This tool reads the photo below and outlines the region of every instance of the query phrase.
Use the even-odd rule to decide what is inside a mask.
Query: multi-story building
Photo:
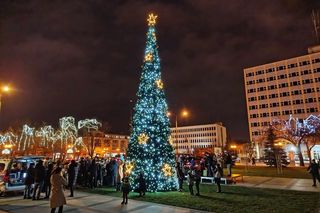
[[[248,119],[250,140],[256,143],[257,147],[257,155],[260,156],[258,147],[262,147],[260,143],[263,133],[272,120],[278,118],[287,120],[291,114],[300,119],[305,119],[311,114],[317,114],[320,109],[320,46],[316,46],[308,49],[308,54],[301,56],[266,64],[244,69],[244,75],[246,98]]]
[[[227,141],[227,136],[226,127],[223,126],[222,123],[214,123],[212,124],[201,125],[189,126],[184,126],[175,128],[171,128],[171,136],[172,140],[176,153],[180,153],[193,154],[196,149],[210,148],[212,152],[219,153],[221,152]]]

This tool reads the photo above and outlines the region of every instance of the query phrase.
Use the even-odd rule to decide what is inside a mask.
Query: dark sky
[[[232,138],[248,139],[248,132],[243,77],[244,68],[305,54],[308,47],[315,44],[315,40],[310,16],[312,8],[319,8],[319,0],[230,0],[226,1],[206,0],[166,0],[150,1],[134,0],[130,1],[120,0],[116,1],[98,0],[50,0],[42,1],[0,0],[0,82],[9,82],[17,89],[13,94],[3,97],[3,106],[0,121],[3,128],[26,121],[39,122],[43,121],[57,126],[59,117],[71,115],[78,119],[95,117],[109,123],[109,131],[116,133],[127,133],[131,106],[130,99],[135,99],[140,76],[147,30],[146,17],[150,10],[159,15],[157,33],[163,79],[170,111],[176,111],[184,107],[190,110],[192,116],[185,121],[180,124],[200,124],[221,121],[225,124]]]

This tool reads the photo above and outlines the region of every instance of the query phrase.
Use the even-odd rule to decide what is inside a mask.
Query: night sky
[[[78,119],[90,118],[94,117],[108,123],[108,132],[128,134],[130,113],[132,106],[130,99],[135,100],[138,87],[146,39],[147,25],[146,20],[147,14],[151,11],[158,14],[157,33],[162,72],[169,109],[176,112],[183,107],[189,109],[191,116],[186,120],[180,120],[179,124],[189,125],[210,123],[220,121],[227,127],[231,138],[238,139],[248,139],[248,131],[243,76],[243,68],[254,66],[305,54],[308,47],[316,44],[311,19],[311,10],[319,7],[319,1],[315,0],[230,0],[226,1],[206,0],[178,0],[146,1],[138,0],[126,1],[88,0],[32,1],[0,0],[0,83],[9,82],[17,89],[10,95],[3,96],[3,106],[0,116],[1,128],[20,125],[24,122],[30,122],[38,126],[42,121],[57,126],[59,117],[71,115]]]

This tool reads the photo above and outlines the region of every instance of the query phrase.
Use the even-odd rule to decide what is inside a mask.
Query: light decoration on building
[[[40,127],[40,129],[35,131],[35,136],[41,138],[41,142],[40,146],[47,147],[49,146],[49,143],[53,143],[53,138],[55,133],[54,132],[54,128],[50,125],[45,125],[47,126]]]
[[[157,82],[162,83],[161,79],[160,60],[157,46],[155,25],[157,16],[151,13],[147,19],[148,23],[147,39],[144,53],[145,53],[137,96],[137,101],[134,110],[132,122],[132,130],[127,151],[127,161],[134,162],[134,166],[130,175],[130,181],[133,189],[137,189],[139,185],[137,179],[142,171],[146,181],[147,191],[153,192],[158,191],[163,191],[176,190],[177,183],[175,175],[169,176],[165,176],[162,170],[165,162],[169,167],[174,168],[175,164],[175,156],[172,145],[168,143],[170,134],[170,123],[167,114],[168,108],[163,88],[159,89]],[[142,146],[141,142],[145,143],[145,139],[141,139],[141,133],[145,133],[148,137],[147,143]],[[150,54],[152,54],[152,60],[148,60],[151,58]],[[174,174],[174,169],[170,171]],[[164,86],[160,84],[159,87]]]
[[[19,140],[18,145],[18,151],[23,151],[30,148],[30,146],[34,144],[34,134],[35,128],[30,127],[26,124],[24,124],[22,129],[22,133]]]
[[[157,79],[159,80],[156,80],[156,84],[159,89],[163,89],[163,83],[161,79]]]
[[[138,137],[138,143],[141,144],[147,144],[147,142],[149,138],[149,136],[145,133],[141,133]]]
[[[173,175],[172,168],[169,164],[164,164],[163,168],[162,169],[162,170],[164,174],[164,176],[172,176]]]

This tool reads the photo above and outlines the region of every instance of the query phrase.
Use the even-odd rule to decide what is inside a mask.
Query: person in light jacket
[[[51,194],[50,203],[51,213],[54,213],[57,207],[59,207],[58,213],[62,213],[63,209],[63,205],[67,204],[66,203],[66,201],[63,190],[63,186],[67,186],[68,183],[67,182],[63,177],[61,174],[62,168],[60,167],[56,167],[52,173],[52,175],[50,179],[51,185]]]

